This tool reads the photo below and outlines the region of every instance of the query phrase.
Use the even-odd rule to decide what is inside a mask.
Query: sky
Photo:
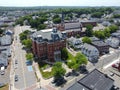
[[[120,6],[120,0],[0,0],[0,6]]]

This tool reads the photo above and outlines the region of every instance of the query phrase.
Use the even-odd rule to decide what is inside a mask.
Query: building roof
[[[74,44],[81,44],[82,42],[79,38],[71,37],[67,40],[71,43]]]
[[[78,29],[79,28],[80,30],[81,24],[80,22],[75,22],[73,23],[65,23],[65,30],[76,29]]]
[[[95,47],[89,44],[85,43],[84,43],[82,47],[83,48],[84,48],[88,50],[97,50],[97,51],[99,50]]]
[[[54,41],[54,39],[57,40],[61,40],[62,38],[62,33],[60,31],[52,29],[44,29],[46,30],[41,30],[36,32],[32,34],[32,38],[36,38],[40,36],[41,36],[42,40]]]
[[[102,41],[93,41],[92,44],[96,46],[107,46],[108,44]]]
[[[94,69],[94,70],[78,81],[76,81],[78,82],[74,84],[67,89],[68,90],[110,90],[113,85],[114,81],[114,80],[109,77],[98,70],[96,69]]]
[[[82,85],[78,83],[76,83],[74,84],[67,89],[68,90],[90,90],[88,89]]]
[[[115,37],[120,36],[120,33],[119,32],[115,32],[115,33],[110,34]]]
[[[93,71],[77,82],[88,88],[92,90],[110,90],[110,89],[113,85],[114,80],[109,77],[105,74],[104,74],[96,69],[93,70]]]
[[[99,39],[98,38],[94,36],[95,37],[90,37],[91,41],[98,41]]]

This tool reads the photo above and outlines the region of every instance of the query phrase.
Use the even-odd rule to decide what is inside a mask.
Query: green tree
[[[27,53],[26,55],[26,59],[32,61],[33,59],[33,54],[31,53]]]
[[[61,51],[61,57],[63,60],[67,60],[68,58],[68,52],[66,48],[63,48]]]
[[[54,20],[53,18],[53,23],[57,24],[61,23],[61,18],[55,18]]]
[[[94,13],[90,16],[97,18],[101,18],[101,16],[105,13],[101,12],[96,12]]]
[[[88,37],[83,37],[82,40],[83,43],[87,43],[90,44],[91,43],[91,39]]]
[[[88,60],[86,59],[88,58],[84,57],[86,56],[80,53],[76,53],[78,54],[75,56],[76,63],[80,65],[79,66],[83,64],[86,65],[87,65]]]
[[[38,31],[46,28],[46,25],[44,24],[40,24],[38,27]]]
[[[86,36],[90,36],[88,37],[92,36],[93,32],[92,28],[93,30],[93,26],[91,24],[87,24],[89,25],[86,25],[86,32],[85,30]]]
[[[94,35],[100,39],[105,39],[105,35],[104,31],[98,30],[100,31],[96,31],[95,30]]]
[[[62,67],[62,63],[60,62],[56,62],[53,67],[52,69],[53,71],[53,75],[55,79],[58,78],[62,77],[66,72],[66,70]]]
[[[32,45],[32,40],[30,39],[26,39],[22,41],[22,43],[27,49],[31,49]]]
[[[3,34],[4,30],[2,29],[0,29],[0,34]]]
[[[23,33],[22,33],[19,35],[20,37],[21,42],[22,40],[27,39],[27,35]]]
[[[103,34],[107,37],[110,37],[110,32],[109,28],[105,28],[103,32],[105,33]]]
[[[110,32],[111,33],[116,32],[119,28],[117,25],[111,25],[109,26]]]
[[[89,62],[88,61],[85,55],[81,54],[82,53],[77,53],[77,54],[74,58],[73,60],[69,60],[67,63],[68,67],[74,69],[74,70],[78,70],[81,65],[85,65]]]

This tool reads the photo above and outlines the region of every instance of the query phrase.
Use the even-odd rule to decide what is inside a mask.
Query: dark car
[[[18,64],[18,62],[19,61],[15,60],[15,64]]]
[[[81,67],[80,65],[79,71],[80,69],[80,73],[85,74],[89,73],[88,72],[88,69],[87,71],[86,66],[82,65]]]
[[[60,78],[56,81],[55,86],[59,86],[67,82],[64,78]]]
[[[30,60],[26,61],[26,64],[27,66],[32,65],[32,61],[28,61]]]
[[[77,71],[73,70],[72,71],[72,75],[74,76],[78,76],[79,74]]]
[[[65,77],[68,77],[72,75],[72,72],[69,72],[65,74]]]
[[[18,81],[18,75],[15,75],[15,81]]]

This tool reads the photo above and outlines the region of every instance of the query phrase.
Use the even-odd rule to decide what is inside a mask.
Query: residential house
[[[105,40],[105,42],[110,46],[114,48],[118,48],[120,43],[119,39],[117,38],[111,37]]]
[[[0,46],[0,53],[5,53],[9,58],[11,55],[11,50],[10,46]]]
[[[96,69],[94,69],[94,70],[81,79],[77,81],[75,82],[77,83],[75,83],[66,90],[112,90],[112,88],[114,84],[114,80],[110,78],[110,77]]]
[[[81,48],[81,52],[87,56],[89,60],[89,61],[93,62],[97,62],[99,57],[99,52],[97,48],[89,44],[86,43],[85,42]]]
[[[80,39],[80,38],[79,38],[72,37],[68,38],[67,42],[68,40],[68,44],[70,44],[70,46],[71,46],[75,49],[80,49],[83,43],[82,42]]]
[[[93,41],[91,44],[96,47],[99,51],[101,55],[107,53],[109,53],[109,45],[108,44],[104,42],[99,40],[100,41]]]
[[[12,37],[8,35],[3,35],[1,38],[0,44],[3,46],[7,45],[11,45],[12,41]]]
[[[62,33],[56,29],[54,28],[52,29],[47,29],[38,31],[34,33],[33,32],[32,39],[32,47],[34,55],[40,59],[41,61],[49,63],[52,63],[56,61],[61,61],[61,51],[65,46],[66,48],[66,33]]]

